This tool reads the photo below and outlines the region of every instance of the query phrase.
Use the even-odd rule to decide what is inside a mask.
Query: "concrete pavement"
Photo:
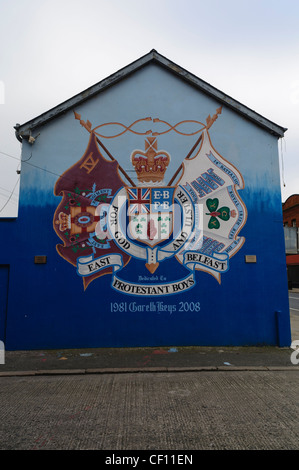
[[[179,347],[167,348],[121,348],[113,349],[107,348],[101,349],[29,351],[6,352],[5,365],[0,365],[0,377],[9,376],[71,374],[90,374],[117,373],[162,372],[215,370],[269,370],[285,368],[294,368],[299,370],[299,366],[293,365],[291,361],[292,350],[288,348],[267,347]]]
[[[138,450],[149,450],[154,460],[159,455],[173,455],[179,449],[181,455],[192,455],[194,450],[299,450],[299,402],[298,398],[299,382],[298,370],[284,368],[284,370],[225,370],[192,372],[142,373],[66,375],[0,377],[0,450],[99,450],[104,451],[97,455],[97,464],[103,463],[114,455],[119,456],[126,455],[138,457]]]

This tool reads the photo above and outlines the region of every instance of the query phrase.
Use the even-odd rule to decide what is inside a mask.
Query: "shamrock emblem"
[[[210,212],[205,214],[211,216],[208,224],[208,228],[211,229],[219,229],[220,227],[220,221],[217,219],[220,219],[224,221],[228,221],[232,215],[232,217],[235,217],[237,213],[233,210],[232,212],[227,206],[224,206],[218,209],[219,203],[219,199],[217,198],[213,198],[215,199],[207,199],[206,203],[207,207]]]

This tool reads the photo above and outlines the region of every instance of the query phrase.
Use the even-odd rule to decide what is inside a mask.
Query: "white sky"
[[[283,170],[282,200],[299,191],[299,127],[297,115],[299,108],[299,0],[87,0],[0,0],[0,153],[0,216],[15,216],[17,207],[17,188],[11,193],[17,182],[17,172],[22,145],[15,138],[13,126],[17,123],[22,124],[105,78],[153,49],[189,71],[277,124],[288,128],[284,139],[278,142],[280,151],[280,165]]]

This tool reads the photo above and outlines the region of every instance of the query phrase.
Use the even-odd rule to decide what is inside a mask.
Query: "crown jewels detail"
[[[147,183],[151,182],[156,183],[163,181],[166,170],[170,162],[170,156],[167,152],[162,150],[158,152],[157,145],[157,137],[148,137],[145,141],[145,151],[135,150],[131,155],[131,161],[133,165],[137,175],[138,181],[142,183]]]

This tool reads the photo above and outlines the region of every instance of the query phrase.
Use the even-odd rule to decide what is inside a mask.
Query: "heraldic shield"
[[[175,206],[174,201],[175,187],[127,187],[127,217],[128,237],[137,242],[153,247],[171,238],[174,230]]]

